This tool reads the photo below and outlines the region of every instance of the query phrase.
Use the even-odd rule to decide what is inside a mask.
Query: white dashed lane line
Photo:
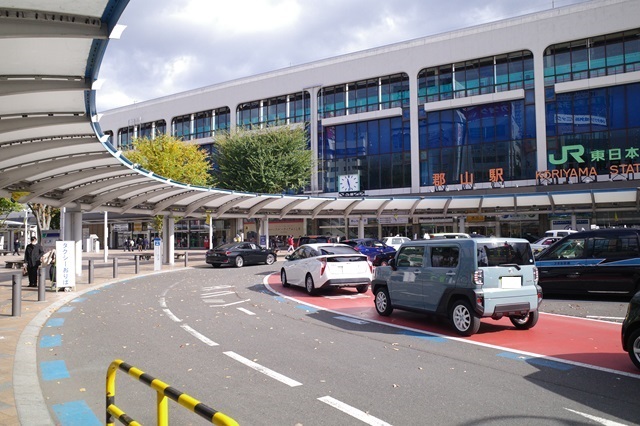
[[[256,314],[252,312],[247,309],[243,308],[236,308],[240,311],[248,315],[251,315],[252,316]]]
[[[291,387],[297,387],[303,384],[281,374],[267,368],[250,360],[239,355],[234,352],[230,351],[224,352],[224,354],[237,361],[251,368],[287,385]]]
[[[376,426],[391,426],[390,424],[381,420],[362,411],[358,409],[348,405],[340,401],[329,396],[325,396],[317,399],[349,415],[369,425]]]
[[[218,346],[218,343],[215,342],[198,332],[189,326],[185,324],[180,326],[194,337],[209,346]]]

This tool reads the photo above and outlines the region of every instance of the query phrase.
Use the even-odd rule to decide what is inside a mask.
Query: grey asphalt
[[[38,301],[38,289],[27,287],[28,281],[26,277],[22,280],[20,299],[21,309],[18,316],[13,316],[13,291],[12,276],[20,271],[4,267],[7,261],[21,260],[22,256],[10,255],[0,256],[0,425],[6,426],[29,425],[50,425],[54,423],[43,398],[39,383],[36,353],[38,338],[44,324],[57,309],[80,295],[105,285],[140,276],[158,273],[154,270],[153,261],[142,261],[136,275],[133,253],[120,250],[111,250],[106,264],[102,253],[83,253],[83,267],[82,276],[77,277],[76,290],[71,292],[55,292],[47,289],[44,301]],[[204,265],[204,251],[189,251],[188,265]],[[167,271],[185,268],[185,261],[181,259],[172,265],[162,265],[162,271]],[[94,283],[88,284],[88,259],[94,260]],[[118,278],[113,278],[113,260],[116,256],[118,260]]]

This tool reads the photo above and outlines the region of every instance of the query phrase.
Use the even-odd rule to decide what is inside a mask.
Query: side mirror
[[[398,270],[397,269],[395,258],[393,258],[389,260],[388,264],[391,268],[394,271]]]

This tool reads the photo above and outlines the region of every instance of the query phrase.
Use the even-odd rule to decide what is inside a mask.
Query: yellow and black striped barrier
[[[121,360],[114,360],[110,365],[108,369],[106,381],[106,422],[107,426],[114,426],[114,418],[120,421],[122,424],[136,426],[141,425],[115,405],[115,384],[116,372],[119,369],[155,390],[157,394],[157,422],[158,426],[168,426],[168,398],[172,399],[182,406],[197,414],[201,417],[218,426],[237,426],[238,424],[235,420],[222,413],[211,408],[192,397],[145,373],[137,368],[130,365]]]

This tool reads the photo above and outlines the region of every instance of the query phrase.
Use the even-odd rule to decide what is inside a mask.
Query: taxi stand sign
[[[56,241],[56,289],[76,288],[76,245],[75,241]]]
[[[162,239],[160,238],[154,238],[153,242],[154,248],[154,271],[160,271],[162,266]]]

